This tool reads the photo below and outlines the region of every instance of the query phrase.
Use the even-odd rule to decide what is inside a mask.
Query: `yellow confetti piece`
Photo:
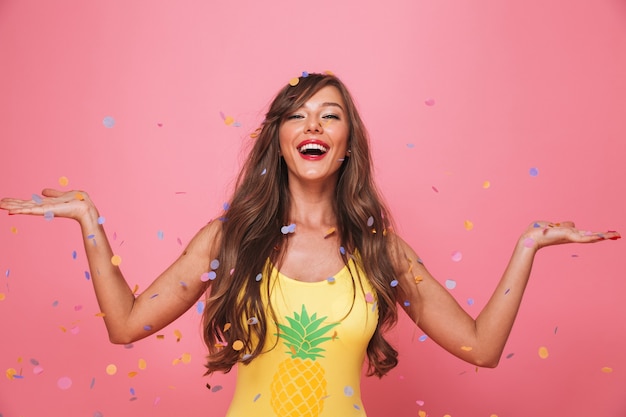
[[[132,292],[134,293],[132,294],[137,294],[137,293],[139,290],[139,286],[137,283],[134,287]]]
[[[294,86],[298,85],[299,83],[299,78],[297,77],[295,77],[291,79],[290,78],[289,85]]]
[[[67,332],[67,329],[63,326],[59,326],[60,330],[63,332]]]
[[[182,334],[180,330],[174,330],[174,334],[176,338],[176,341],[179,342],[180,342],[181,338],[182,338]]]
[[[261,128],[257,128],[254,132],[250,134],[250,138],[252,138],[254,139],[258,137],[261,131]]]
[[[67,186],[69,183],[69,179],[65,176],[61,176],[58,180],[59,185],[63,186]]]
[[[610,367],[605,367],[601,368],[601,370],[603,373],[612,373],[613,371],[614,370]]]
[[[418,284],[423,281],[423,277],[418,275],[414,277],[415,283]]]
[[[128,373],[128,377],[131,378],[132,378],[138,375],[138,372],[134,371],[132,371]]]
[[[464,225],[464,226],[467,231],[471,231],[473,229],[474,225],[470,220],[465,220]]]
[[[490,188],[491,184],[490,181],[484,181],[482,185],[483,189],[487,189]]]
[[[18,233],[18,229],[15,227],[11,227],[11,233],[16,234]]]
[[[112,364],[109,364],[106,368],[105,370],[108,375],[114,375],[117,373],[117,369],[116,365]]]
[[[184,353],[181,359],[184,364],[189,364],[191,361],[192,357],[190,353]]]
[[[539,356],[541,359],[545,359],[548,358],[549,354],[548,350],[547,348],[542,346],[542,347],[539,348],[538,352]]]
[[[95,316],[96,317],[104,317],[107,315],[103,312],[98,312],[100,313],[96,313]]]
[[[147,367],[147,363],[145,359],[139,359],[138,362],[138,368],[141,370],[145,370]]]
[[[156,335],[156,338],[159,340],[164,340],[165,336],[163,335]]]
[[[76,200],[83,201],[85,199],[83,194],[79,192],[77,192],[74,197]]]
[[[418,416],[421,417],[426,417],[427,415],[427,413],[425,411],[421,410],[418,411]]]
[[[17,375],[17,371],[13,368],[8,368],[6,371],[6,377],[10,380],[14,379],[14,376]]]
[[[241,340],[237,340],[233,342],[232,347],[234,350],[239,351],[244,348],[244,344]]]
[[[226,323],[224,326],[224,327],[223,331],[226,332],[231,328],[231,323]]]
[[[449,414],[446,414],[442,417],[453,417]]]
[[[122,260],[120,256],[118,255],[113,255],[111,259],[111,263],[115,266],[119,266],[121,264]]]
[[[231,125],[234,123],[234,118],[231,116],[227,116],[226,118],[225,116],[224,122],[225,124],[230,126]]]
[[[473,348],[469,346],[463,346],[462,345],[461,350],[468,352],[472,350]]]
[[[330,236],[336,232],[336,228],[334,227],[330,227],[325,233],[324,238],[326,238]]]
[[[177,365],[181,362],[180,358],[177,358],[172,361],[172,365]]]
[[[4,301],[6,299],[6,295],[4,293],[0,293],[0,301]]]

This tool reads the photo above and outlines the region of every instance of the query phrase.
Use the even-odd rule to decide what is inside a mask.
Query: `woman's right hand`
[[[80,191],[70,191],[66,192],[47,188],[42,191],[42,197],[34,196],[33,199],[27,200],[12,198],[3,198],[0,202],[0,209],[7,210],[9,215],[13,215],[20,214],[70,218],[81,222],[87,219],[91,215],[97,215],[97,211],[93,203],[86,192]]]

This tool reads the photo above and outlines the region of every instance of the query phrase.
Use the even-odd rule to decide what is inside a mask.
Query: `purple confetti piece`
[[[152,328],[152,326],[150,325],[146,325],[142,328],[146,331],[150,331]]]
[[[256,394],[253,400],[253,402],[255,402],[260,398],[261,394],[259,393],[260,394]]]
[[[423,342],[425,342],[428,338],[428,336],[426,335],[421,335],[418,339],[418,341]]]
[[[217,259],[213,259],[210,263],[210,268],[214,270],[218,269],[220,264],[219,260]]]
[[[159,240],[163,240],[164,238],[164,232],[162,230],[158,230],[157,233],[157,237]]]
[[[43,203],[43,201],[42,197],[36,194],[32,194],[32,199],[35,203],[39,205]]]
[[[327,282],[333,284],[331,283],[335,283],[336,279],[335,281],[335,277],[328,277],[327,280]]]
[[[346,254],[346,251],[344,247],[342,246],[341,245],[340,250],[339,248],[341,254],[344,255]]]
[[[260,273],[258,274],[257,275],[255,279],[257,282],[261,281],[262,277],[262,274]]]
[[[395,279],[390,282],[391,287],[396,287],[398,284],[398,280],[395,280]]]
[[[74,250],[72,253],[72,257],[75,261],[77,258],[77,251]]]
[[[90,275],[89,271],[84,271],[84,275],[86,280],[90,280]]]
[[[535,167],[533,167],[529,169],[529,173],[531,177],[535,177],[538,176],[539,172],[537,168]]]
[[[455,288],[457,284],[455,280],[449,279],[448,278],[445,282],[446,289],[447,288],[451,290]]]
[[[106,221],[105,217],[101,216],[99,216],[97,220],[98,224],[101,225],[105,223]]]
[[[374,223],[374,219],[373,216],[370,216],[367,221],[367,225],[368,227],[372,227]]]
[[[52,221],[54,218],[54,213],[51,211],[45,211],[44,214],[44,219],[47,221]]]
[[[110,116],[105,116],[102,122],[105,128],[113,128],[115,125],[115,120],[114,118]]]
[[[204,310],[205,305],[204,301],[198,301],[196,305],[196,311],[198,314],[202,314]]]
[[[265,168],[264,168],[261,174],[261,176],[265,175],[267,173],[267,169]]]

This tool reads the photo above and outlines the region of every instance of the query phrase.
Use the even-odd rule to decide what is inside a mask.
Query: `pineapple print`
[[[270,387],[271,393],[271,406],[278,417],[316,417],[320,415],[323,409],[323,399],[327,395],[325,373],[324,369],[316,359],[322,357],[325,350],[319,345],[333,338],[326,334],[339,323],[335,323],[322,326],[326,317],[317,318],[317,312],[310,316],[304,304],[300,314],[295,311],[293,317],[285,316],[290,325],[278,324],[279,330],[278,336],[283,339],[285,346],[289,349],[286,353],[290,356],[279,364],[278,370],[274,376]]]

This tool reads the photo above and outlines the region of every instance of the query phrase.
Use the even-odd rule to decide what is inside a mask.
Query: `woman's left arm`
[[[412,249],[398,237],[393,256],[400,283],[398,302],[415,322],[431,339],[456,356],[477,366],[494,367],[498,364],[518,311],[530,274],[535,255],[542,247],[568,243],[591,243],[606,240],[615,240],[620,238],[619,233],[613,231],[602,233],[577,230],[572,222],[555,223],[543,222],[533,222],[518,240],[510,260],[501,279],[488,302],[475,320],[468,314],[444,287],[431,276]]]

